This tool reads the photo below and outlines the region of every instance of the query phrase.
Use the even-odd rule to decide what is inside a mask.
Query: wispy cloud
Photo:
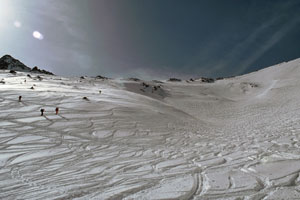
[[[237,58],[242,54],[246,52],[250,45],[252,45],[257,42],[256,41],[267,29],[273,25],[275,25],[278,20],[278,17],[271,19],[260,26],[249,35],[245,40],[238,44],[233,48],[221,59],[219,61],[215,66],[210,69],[210,73],[212,74],[217,71],[230,67]]]
[[[228,71],[232,74],[240,74],[244,72],[256,61],[266,52],[270,49],[276,44],[290,31],[299,24],[299,17],[294,17],[292,13],[289,13],[296,3],[292,1],[288,1],[284,6],[280,5],[282,4],[276,5],[272,9],[272,13],[267,21],[265,21],[259,26],[250,33],[247,38],[235,45],[232,49],[222,56],[212,61],[208,61],[206,70],[207,69],[206,73],[212,76],[221,72]],[[288,15],[295,18],[288,18],[287,15]],[[276,30],[272,32],[271,30]],[[257,48],[254,50],[252,49]],[[201,54],[202,52],[198,53]]]
[[[300,20],[300,18],[296,18],[294,19],[293,19],[289,22],[284,25],[284,26],[280,28],[270,36],[270,38],[263,43],[260,47],[260,48],[256,50],[253,54],[249,56],[246,60],[242,61],[239,65],[240,66],[236,74],[241,74],[245,72],[248,68],[249,67],[266,52],[276,44],[290,31],[299,24]]]

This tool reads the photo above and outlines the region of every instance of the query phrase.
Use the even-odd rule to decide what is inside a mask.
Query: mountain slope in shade
[[[43,74],[54,75],[53,73],[45,70],[40,69],[37,67],[35,67],[32,69],[13,57],[9,55],[4,55],[4,56],[0,58],[0,70],[11,70],[25,72],[30,72],[39,73]]]
[[[18,60],[9,55],[4,55],[4,56],[0,58],[0,69],[3,70],[12,70],[19,71],[30,72],[31,70],[32,69],[28,67],[24,64]]]
[[[70,78],[44,75],[37,79],[37,74],[20,72],[14,75],[0,69],[0,113],[0,199],[121,199],[130,200],[134,199],[233,200],[255,200],[300,199],[300,58],[241,76],[224,79],[209,83],[198,81],[144,81],[136,79],[123,80],[86,77],[81,78],[77,77]],[[40,109],[45,109],[44,116],[40,114]],[[60,113],[55,113],[57,106]]]

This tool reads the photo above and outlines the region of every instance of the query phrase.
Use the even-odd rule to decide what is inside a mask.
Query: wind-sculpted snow
[[[14,75],[1,71],[0,76],[6,82],[0,87],[0,199],[191,199],[300,199],[300,193],[300,134],[300,78],[299,60],[291,62],[239,77],[221,80],[213,83],[190,82],[163,82],[159,91],[146,89],[141,93],[133,82],[122,80],[101,80],[93,78],[64,78],[44,75],[42,81],[21,73]],[[44,116],[40,116],[40,108],[45,108]],[[59,107],[59,114],[55,115],[55,107]],[[21,94],[22,102],[17,100]]]

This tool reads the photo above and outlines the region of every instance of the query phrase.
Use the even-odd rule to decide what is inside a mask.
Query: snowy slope
[[[15,75],[0,70],[0,142],[0,199],[300,199],[300,141],[300,59],[284,63],[242,76],[217,81],[213,83],[191,82],[167,82],[101,79],[89,78],[81,79],[44,75],[39,80],[34,73],[29,78],[25,72],[19,72]],[[60,107],[60,115],[55,115],[55,107]],[[40,108],[45,108],[45,116],[40,116]],[[22,102],[17,101],[22,94]]]

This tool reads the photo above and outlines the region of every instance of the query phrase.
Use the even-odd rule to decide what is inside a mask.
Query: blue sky
[[[138,77],[148,79],[162,79],[170,77],[188,78],[206,76],[213,77],[238,75],[256,70],[278,63],[300,57],[300,2],[285,0],[280,1],[272,0],[243,1],[229,0],[224,1],[214,0],[109,0],[25,0],[0,0],[4,12],[0,13],[0,55],[10,54],[32,67],[36,65],[60,75],[72,76],[77,75],[103,75],[113,77]],[[33,37],[34,30],[41,34]]]

